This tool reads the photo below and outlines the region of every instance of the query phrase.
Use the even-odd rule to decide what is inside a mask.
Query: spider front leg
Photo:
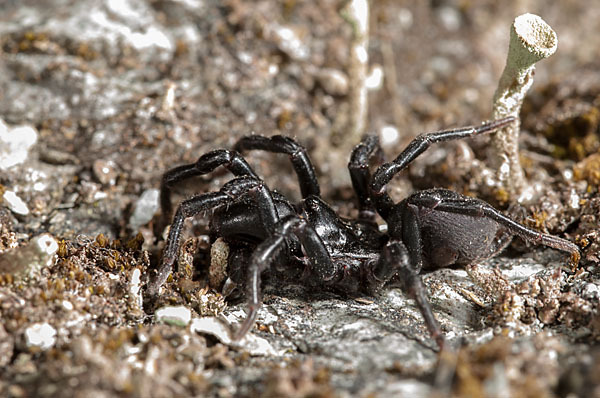
[[[397,275],[401,288],[406,295],[414,300],[421,313],[432,338],[433,338],[441,349],[445,341],[443,333],[434,315],[427,297],[427,291],[419,274],[424,267],[423,244],[418,216],[415,212],[415,208],[401,204],[395,206],[393,211],[394,217],[389,226],[389,234],[392,238],[384,248],[379,261],[375,265],[372,270],[372,279],[371,288],[379,289]]]
[[[397,275],[401,288],[406,295],[414,300],[422,315],[432,338],[434,339],[441,349],[445,343],[444,335],[434,315],[427,297],[427,291],[425,286],[422,281],[417,269],[414,265],[415,261],[420,262],[420,259],[416,259],[410,255],[408,250],[404,243],[398,240],[394,240],[389,242],[384,248],[382,252],[379,260],[373,267],[371,271],[370,286],[372,290],[378,290],[382,287],[393,277]],[[416,257],[421,257],[419,252]]]
[[[257,247],[252,255],[247,275],[248,301],[248,311],[247,316],[240,328],[234,335],[234,340],[239,340],[248,332],[255,322],[262,302],[261,293],[261,273],[268,268],[281,252],[287,248],[286,240],[294,236],[298,238],[308,258],[311,271],[324,283],[331,283],[337,275],[337,269],[320,237],[306,220],[295,215],[290,215],[280,220],[275,227],[274,233]]]
[[[213,171],[219,166],[223,166],[229,170],[234,176],[251,176],[258,180],[259,178],[241,155],[237,152],[224,149],[219,149],[202,155],[195,163],[178,166],[168,171],[163,175],[160,192],[162,216],[161,229],[167,224],[172,212],[171,191],[174,185],[185,180],[193,177],[207,174]]]
[[[434,143],[447,141],[476,136],[486,133],[492,132],[512,123],[516,120],[513,116],[482,124],[479,126],[458,128],[429,133],[420,135],[414,139],[394,161],[381,165],[376,171],[371,181],[370,188],[370,197],[374,204],[378,212],[386,221],[391,214],[392,209],[394,205],[393,202],[385,190],[386,186],[396,174],[403,170],[415,159],[429,148]]]
[[[229,204],[246,194],[256,201],[262,226],[268,233],[272,233],[279,218],[271,193],[261,180],[247,176],[235,179],[225,184],[219,192],[212,192],[196,196],[182,202],[179,206],[173,219],[166,245],[156,279],[149,282],[147,292],[150,297],[155,297],[161,285],[166,281],[178,254],[180,237],[185,219],[205,211]]]
[[[278,135],[270,137],[256,135],[241,138],[234,146],[234,150],[241,152],[247,150],[261,150],[270,152],[288,154],[297,175],[303,199],[311,195],[320,196],[320,189],[314,168],[310,160],[304,147],[291,138]]]
[[[353,188],[357,196],[359,215],[359,219],[369,221],[375,220],[375,209],[369,197],[369,185],[371,181],[371,174],[369,170],[369,162],[373,155],[383,159],[383,152],[380,146],[378,136],[372,135],[365,138],[353,149],[348,166]]]

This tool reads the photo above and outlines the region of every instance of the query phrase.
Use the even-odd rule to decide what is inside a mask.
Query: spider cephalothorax
[[[175,213],[157,277],[148,285],[149,297],[155,296],[169,274],[177,256],[184,219],[212,209],[211,230],[213,237],[220,237],[230,244],[228,263],[229,279],[247,289],[248,316],[234,336],[241,339],[254,324],[261,301],[261,274],[276,269],[296,275],[299,282],[351,294],[362,293],[373,294],[393,281],[416,301],[431,334],[441,347],[445,338],[433,314],[420,275],[421,271],[457,265],[463,266],[490,258],[505,247],[515,234],[531,242],[569,252],[573,263],[578,263],[580,255],[578,247],[569,241],[530,229],[510,219],[485,202],[444,189],[421,190],[395,204],[386,192],[387,183],[433,143],[469,137],[493,131],[515,121],[510,117],[476,126],[447,130],[421,135],[414,139],[394,161],[380,165],[372,176],[369,170],[369,160],[381,151],[376,136],[368,137],[353,150],[348,167],[358,202],[359,216],[355,221],[342,219],[322,200],[314,169],[303,147],[290,138],[279,136],[250,136],[242,138],[232,150],[215,150],[200,157],[196,163],[181,166],[164,173],[161,190],[161,203],[164,216],[171,214],[171,186],[188,178],[208,173],[220,166],[227,168],[235,177],[218,191],[198,195],[182,202]],[[245,161],[240,152],[249,150],[262,150],[289,155],[299,181],[302,197],[299,203],[293,204],[280,194],[270,190]],[[381,232],[375,221],[376,213],[387,223],[387,232]]]

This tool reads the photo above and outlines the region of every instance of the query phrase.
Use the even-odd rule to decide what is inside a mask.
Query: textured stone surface
[[[163,289],[160,306],[186,306],[192,317],[188,327],[161,324],[142,308],[145,282],[159,260],[165,232],[156,213],[162,173],[169,168],[196,160],[203,152],[231,145],[244,134],[282,134],[295,137],[307,147],[319,174],[323,195],[344,216],[356,215],[346,165],[349,157],[336,146],[349,116],[346,93],[347,45],[353,31],[339,14],[340,2],[204,1],[21,0],[0,4],[0,120],[0,134],[16,126],[32,126],[37,140],[23,160],[0,173],[0,193],[15,192],[27,206],[28,214],[16,214],[0,202],[0,256],[8,255],[45,231],[51,233],[59,245],[52,262],[24,281],[2,271],[0,279],[0,395],[25,396],[348,396],[424,396],[432,393],[549,396],[582,392],[581,383],[597,391],[597,341],[600,329],[598,312],[599,202],[591,165],[583,159],[595,151],[600,78],[597,63],[599,11],[580,1],[552,4],[530,2],[531,10],[520,10],[522,2],[482,2],[459,8],[449,3],[371,2],[370,58],[386,78],[370,92],[369,131],[382,132],[387,159],[394,158],[414,134],[444,127],[477,123],[489,117],[493,92],[505,61],[510,24],[517,13],[528,11],[542,15],[558,32],[561,48],[538,70],[529,105],[524,106],[524,127],[539,134],[523,134],[523,159],[529,181],[550,187],[550,195],[526,208],[512,207],[508,213],[531,226],[559,234],[585,247],[583,269],[576,275],[557,270],[567,264],[561,253],[516,242],[500,257],[470,270],[441,270],[424,276],[434,310],[449,340],[449,352],[439,353],[414,305],[397,289],[385,290],[381,296],[348,298],[283,283],[266,286],[264,302],[247,346],[227,336],[245,317],[245,303],[228,303],[207,285],[201,267],[209,268],[211,246],[204,216],[187,222],[179,269]],[[484,143],[478,141],[435,147],[389,185],[396,201],[414,190],[436,185],[450,187],[502,205],[502,198],[485,188]],[[270,186],[297,201],[298,185],[287,157],[253,152],[248,161]],[[175,199],[218,189],[231,177],[220,171],[176,188]],[[30,344],[35,325],[48,325],[56,332],[38,344]],[[567,154],[581,154],[582,173],[574,172]],[[583,64],[587,66],[583,83],[577,73]]]

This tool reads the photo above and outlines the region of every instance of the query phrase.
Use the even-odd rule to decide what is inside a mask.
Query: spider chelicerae
[[[510,219],[484,201],[439,188],[418,191],[398,203],[394,203],[386,191],[386,184],[434,143],[465,138],[492,132],[514,122],[516,118],[508,117],[477,126],[452,129],[423,134],[414,139],[394,161],[380,165],[372,176],[369,167],[370,160],[381,152],[377,136],[367,136],[352,152],[348,166],[358,205],[358,217],[354,220],[343,219],[322,199],[315,171],[305,149],[293,139],[278,135],[270,137],[255,135],[241,138],[232,150],[220,149],[204,154],[194,163],[173,168],[164,174],[161,187],[161,205],[163,215],[169,217],[172,212],[171,191],[174,186],[188,178],[209,173],[222,165],[235,176],[218,191],[200,194],[181,202],[174,215],[158,273],[148,285],[148,297],[156,297],[160,287],[166,280],[177,258],[184,219],[211,210],[210,231],[213,240],[220,237],[229,245],[227,290],[236,285],[246,289],[248,312],[246,318],[234,335],[234,340],[243,337],[254,324],[261,304],[261,278],[264,273],[278,274],[286,280],[350,295],[375,294],[386,286],[400,286],[407,295],[415,300],[431,336],[442,347],[444,335],[432,311],[419,273],[451,266],[464,266],[488,259],[503,249],[515,235],[528,241],[568,252],[574,265],[579,262],[580,252],[576,245],[564,239],[533,230]],[[260,150],[288,155],[296,172],[302,196],[298,203],[292,203],[281,194],[268,188],[240,154],[250,150]],[[378,214],[387,225],[387,230],[379,228],[375,218]]]

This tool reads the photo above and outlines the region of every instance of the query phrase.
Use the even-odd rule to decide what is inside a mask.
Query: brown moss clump
[[[594,187],[597,189],[600,185],[600,151],[587,157],[575,165],[574,170],[574,178],[577,180],[583,180],[587,181],[590,187]]]
[[[276,366],[268,376],[265,382],[265,389],[262,395],[263,398],[280,397],[299,397],[328,398],[336,396],[330,384],[330,374],[328,369],[324,368],[315,368],[313,361],[310,358],[302,362],[294,362],[286,367]]]
[[[520,329],[524,325],[528,325],[538,321],[546,325],[563,324],[570,328],[584,327],[590,324],[596,305],[571,291],[565,291],[564,287],[567,283],[567,278],[560,269],[555,269],[550,275],[534,276],[504,291],[494,304],[493,318],[495,323],[504,327]],[[584,272],[581,268],[576,276]]]
[[[598,227],[600,224],[600,197],[592,197],[592,198],[582,200],[580,204],[582,207],[579,225],[574,234],[577,238],[577,243],[583,250],[583,254],[582,258],[590,262],[600,263],[600,230]]]
[[[21,53],[34,54],[61,55],[67,54],[78,57],[86,61],[91,61],[98,58],[99,54],[90,44],[73,39],[56,38],[46,32],[29,30],[24,32],[16,32],[4,38],[2,45],[3,51],[13,54]]]
[[[574,109],[568,110],[543,131],[544,135],[557,144],[554,155],[561,158],[572,158],[580,160],[590,154],[591,152],[600,148],[600,141],[597,133],[600,122],[600,109],[591,105],[585,105],[580,104]]]
[[[559,378],[557,354],[562,348],[558,341],[542,333],[534,337],[533,341],[517,341],[499,336],[482,345],[466,347],[460,350],[456,358],[450,358],[456,363],[455,380],[453,386],[453,396],[464,397],[498,396],[539,397],[551,397]]]
[[[554,145],[552,155],[557,158],[581,160],[600,150],[600,74],[597,67],[592,66],[566,78],[558,77],[539,92],[537,96],[531,96],[525,100],[523,112],[526,116],[523,125],[528,130],[546,137],[550,143]]]

